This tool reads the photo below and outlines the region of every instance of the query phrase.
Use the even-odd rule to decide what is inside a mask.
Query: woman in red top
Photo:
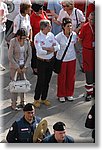
[[[32,36],[33,40],[31,41],[34,41],[34,36],[40,31],[40,21],[45,19],[46,21],[48,18],[45,11],[43,9],[43,5],[39,3],[32,3],[32,7],[33,11],[30,17],[30,22],[32,27],[32,31],[33,37]],[[36,62],[36,50],[34,44],[34,42],[32,44],[32,55],[31,66],[34,74],[37,75]]]

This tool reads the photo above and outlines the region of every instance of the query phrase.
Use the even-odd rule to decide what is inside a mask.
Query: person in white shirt
[[[77,33],[78,33],[81,27],[85,22],[85,17],[82,11],[74,7],[74,3],[73,0],[66,0],[68,1],[63,0],[62,3],[62,9],[61,9],[58,17],[57,20],[59,23],[62,23],[62,19],[66,17],[70,18],[72,21],[72,29]]]
[[[84,15],[82,11],[74,7],[74,2],[73,0],[69,0],[65,1],[67,0],[62,0],[62,8],[59,13],[59,15],[57,19],[57,22],[56,23],[60,24],[62,23],[62,19],[65,17],[67,17],[71,19],[72,21],[72,27],[73,31],[74,31],[78,34],[81,28],[85,22],[85,20],[86,20]],[[82,48],[79,44],[78,42],[76,49],[76,53],[79,64],[81,71],[83,71],[82,56]]]
[[[60,51],[57,52],[56,58],[60,60],[61,59],[63,54],[65,50],[67,45],[68,45],[70,37],[71,37],[72,34],[72,37],[70,43],[64,58],[61,66],[61,70],[59,74],[58,73],[57,86],[57,96],[60,102],[65,102],[66,99],[70,101],[73,101],[74,87],[75,82],[76,66],[76,54],[74,46],[75,42],[76,44],[77,38],[77,34],[73,31],[72,30],[72,22],[70,18],[63,18],[62,23],[62,27],[63,31],[56,35],[55,37],[58,42],[60,45]]]
[[[26,3],[31,5],[31,1],[30,0],[11,0],[11,1],[8,1],[6,3],[12,6],[12,11],[9,12],[9,14],[7,15],[7,23],[6,23],[6,34],[9,34],[10,32],[12,32],[13,22],[16,16],[19,14],[20,11],[20,5],[21,3]],[[8,33],[9,32],[9,33]]]
[[[10,41],[15,35],[18,30],[18,29],[23,28],[27,30],[27,36],[30,41],[32,41],[32,29],[30,23],[30,16],[29,16],[31,12],[31,3],[27,3],[26,0],[23,4],[23,1],[20,5],[20,11],[16,17],[15,18],[14,17],[13,24],[10,29],[6,35],[6,39],[8,47],[9,49],[9,45]],[[13,30],[12,28],[13,26]]]
[[[31,38],[32,38],[31,33],[30,17],[28,14],[30,13],[31,9],[31,5],[26,3],[21,3],[20,6],[20,13],[15,17],[14,22],[13,33],[15,34],[19,28],[25,28],[27,31],[28,37]]]
[[[2,62],[2,57],[1,59],[3,51],[4,50],[3,45],[3,43],[5,36],[6,25],[5,24],[7,20],[8,10],[7,5],[3,2],[1,1],[3,0],[0,0],[0,71],[4,71],[5,69],[5,67],[1,64]]]
[[[36,47],[37,61],[37,71],[38,69],[37,83],[35,89],[34,102],[34,106],[36,107],[40,107],[41,102],[42,103],[48,106],[50,105],[50,101],[46,99],[47,97],[49,86],[49,85],[51,78],[53,69],[54,59],[54,52],[59,50],[60,48],[60,47],[57,41],[56,41],[54,36],[53,33],[49,32],[51,31],[51,24],[49,20],[41,20],[40,23],[40,31],[39,33],[35,35],[34,39],[35,49]],[[40,99],[41,97],[41,101]]]

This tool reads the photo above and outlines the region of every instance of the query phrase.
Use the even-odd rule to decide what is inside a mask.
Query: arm
[[[17,124],[15,121],[12,126],[10,128],[8,133],[6,137],[7,142],[10,143],[18,143],[19,142],[18,139],[18,134],[17,127],[18,129]]]
[[[29,38],[30,42],[34,41],[32,39],[33,35],[32,28],[30,29]]]
[[[53,15],[52,21],[58,25],[62,25],[60,24],[62,23],[57,20],[58,16],[55,12],[54,10],[50,10],[52,17]]]
[[[52,47],[41,47],[46,50],[47,50],[47,53],[50,54],[50,53],[58,51],[60,48],[60,46],[55,38],[53,34],[51,35],[53,39],[53,42]]]
[[[54,52],[54,46],[50,47],[42,47],[42,49],[47,51],[47,54],[49,54],[53,52]]]
[[[10,42],[10,44],[8,52],[8,57],[9,61],[13,64],[15,69],[19,68],[19,64],[15,61],[14,56],[15,58],[14,54],[15,42],[13,38]]]
[[[52,21],[58,25],[61,25],[61,22],[56,19],[58,18],[52,18]]]
[[[40,43],[40,39],[41,41],[40,37],[39,37],[35,35],[34,39],[34,43],[37,53],[41,55],[46,55],[47,54],[47,50],[43,50],[41,44]]]
[[[82,38],[81,40],[78,36],[78,41],[81,45],[82,47]]]
[[[86,19],[85,18],[85,17],[82,11],[78,9],[75,10],[76,14],[75,12],[76,16],[76,18],[78,22],[79,26],[75,29],[75,31],[78,35],[78,33],[84,24]]]
[[[58,17],[58,16],[55,12],[54,10],[50,10],[51,14],[51,15],[57,19]]]
[[[17,15],[14,20],[13,23],[14,24],[13,29],[13,33],[16,34],[16,33],[19,28],[20,20],[18,15]]]
[[[30,64],[31,58],[32,57],[31,48],[29,41],[27,41],[27,58],[24,66],[22,70],[23,73],[25,73]]]
[[[85,23],[80,23],[80,24],[74,31],[78,34],[84,24]]]
[[[81,45],[82,46],[83,45],[83,41],[85,36],[84,25],[83,25],[78,35],[78,41]]]
[[[28,68],[31,60],[32,55],[31,51],[31,47],[29,41],[27,41],[27,59],[25,63],[25,68]]]

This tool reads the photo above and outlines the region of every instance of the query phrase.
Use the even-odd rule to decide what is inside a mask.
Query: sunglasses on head
[[[38,10],[42,10],[43,9],[43,5],[42,7]]]
[[[63,8],[68,7],[66,5],[62,5]]]

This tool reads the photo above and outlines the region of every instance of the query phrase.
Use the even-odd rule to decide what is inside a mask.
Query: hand
[[[22,72],[25,73],[27,69],[28,68],[23,67]]]
[[[37,143],[41,143],[42,141],[42,139],[38,138],[36,142]]]
[[[31,48],[32,47],[34,47],[34,41],[30,41]]]
[[[53,43],[52,46],[56,46],[56,43]]]
[[[18,68],[17,71],[20,75],[22,73],[22,69]]]

